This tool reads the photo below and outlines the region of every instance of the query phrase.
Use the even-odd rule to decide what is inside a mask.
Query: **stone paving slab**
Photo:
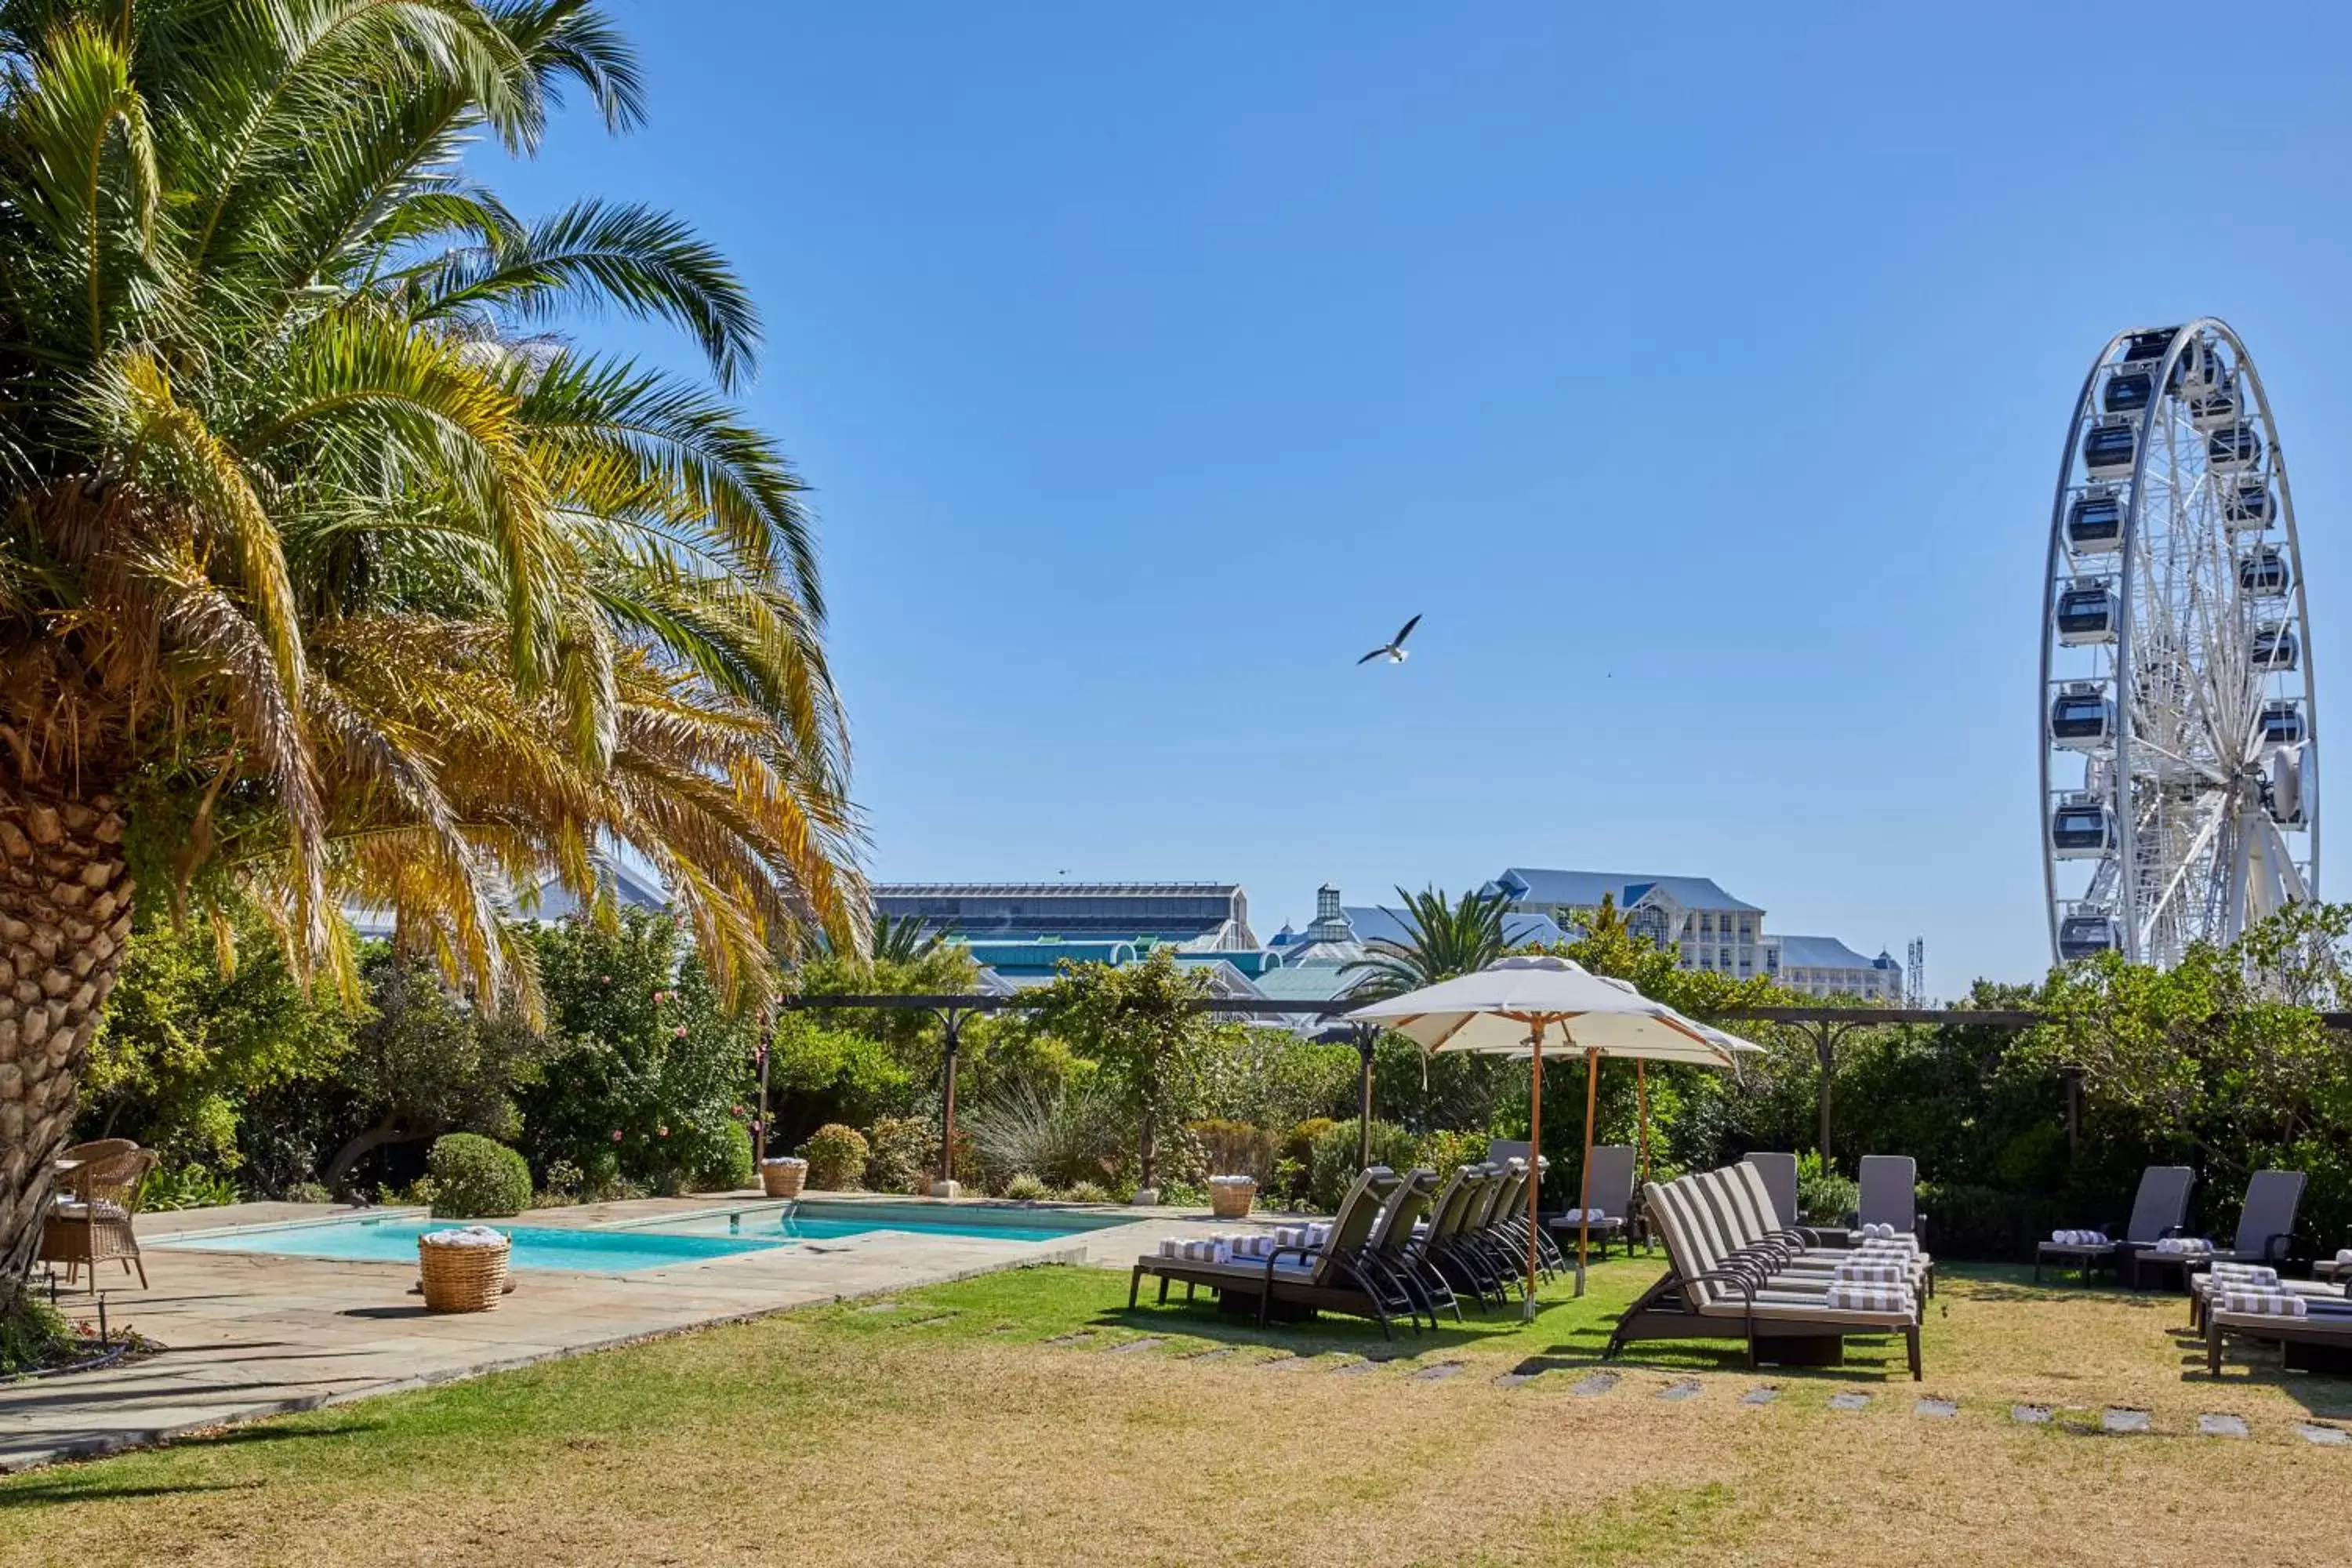
[[[2147,1434],[2152,1431],[2152,1417],[2147,1410],[2125,1407],[2108,1407],[2102,1412],[2101,1427],[2104,1432],[2119,1435]]]
[[[165,1440],[186,1432],[470,1376],[820,1302],[878,1296],[1031,1263],[1085,1261],[1086,1237],[1030,1243],[891,1232],[820,1252],[795,1246],[617,1277],[540,1268],[517,1271],[517,1289],[488,1314],[433,1314],[411,1293],[415,1266],[160,1247],[144,1251],[151,1289],[102,1285],[110,1329],[134,1331],[163,1348],[159,1353],[102,1372],[0,1387],[0,1472]],[[353,1212],[332,1205],[248,1204],[139,1216],[140,1234],[150,1241],[240,1225],[337,1218]],[[534,1211],[526,1223],[561,1226],[681,1215],[714,1207],[710,1196]],[[88,1291],[63,1291],[58,1303],[69,1318],[95,1320],[98,1298]]]
[[[1871,1401],[1871,1395],[1859,1392],[1846,1391],[1832,1394],[1828,1402],[1829,1408],[1839,1411],[1859,1411],[1867,1407]]]
[[[2248,1436],[2249,1430],[2245,1419],[2233,1414],[2208,1413],[2198,1416],[2198,1429],[2201,1436],[2229,1438],[2242,1438]]]

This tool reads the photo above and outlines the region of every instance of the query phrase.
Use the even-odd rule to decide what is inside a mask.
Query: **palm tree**
[[[1405,907],[1401,910],[1383,910],[1401,923],[1407,934],[1402,942],[1380,938],[1368,945],[1368,956],[1346,967],[1365,973],[1357,989],[1367,1000],[1393,995],[1481,969],[1505,955],[1510,947],[1504,931],[1508,900],[1498,892],[1470,890],[1451,903],[1441,890],[1431,889],[1411,895],[1401,887],[1395,890]]]
[[[531,223],[509,211],[459,161],[469,140],[530,153],[561,98],[578,94],[616,132],[642,118],[637,63],[593,0],[0,0],[0,952],[16,980],[0,996],[0,1311],[28,1271],[54,1153],[71,1123],[79,1069],[142,900],[227,933],[239,910],[262,914],[305,975],[353,983],[346,904],[392,910],[401,941],[488,1002],[535,997],[500,892],[545,875],[593,898],[600,846],[625,842],[666,876],[719,980],[742,996],[766,991],[773,959],[821,927],[853,943],[862,919],[844,719],[823,650],[824,607],[800,486],[779,450],[729,404],[757,356],[757,314],[724,260],[671,217],[590,200]],[[675,322],[699,346],[709,379],[675,377],[588,351],[559,329],[598,307]]]
[[[877,963],[913,964],[940,949],[944,941],[943,932],[927,932],[920,918],[913,915],[895,918],[886,913],[874,916],[868,949],[872,960]]]

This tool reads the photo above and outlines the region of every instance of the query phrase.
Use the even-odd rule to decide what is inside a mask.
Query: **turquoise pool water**
[[[887,1231],[921,1235],[1031,1242],[1062,1239],[1104,1227],[1131,1223],[1131,1216],[1107,1216],[1070,1211],[976,1207],[952,1211],[929,1205],[830,1202],[819,1199],[787,1205],[748,1205],[724,1211],[650,1222],[665,1232],[683,1236],[777,1241],[826,1240]]]
[[[498,1225],[512,1237],[511,1267],[617,1274],[660,1268],[769,1249],[784,1239],[708,1234],[675,1234],[646,1230],[594,1230]],[[447,1227],[450,1223],[389,1218],[360,1218],[312,1225],[250,1228],[212,1236],[150,1242],[151,1247],[276,1254],[344,1260],[416,1262],[418,1237],[425,1231]]]

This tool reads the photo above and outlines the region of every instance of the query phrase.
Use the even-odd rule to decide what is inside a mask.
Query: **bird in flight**
[[[1391,641],[1365,655],[1358,662],[1360,666],[1384,658],[1392,664],[1402,664],[1408,657],[1403,645],[1417,626],[1422,616],[1416,613],[1396,634]]]

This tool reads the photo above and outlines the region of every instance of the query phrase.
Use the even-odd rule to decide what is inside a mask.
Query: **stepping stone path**
[[[856,1310],[862,1314],[884,1313],[898,1310],[899,1304],[893,1300],[883,1300],[861,1306]]]
[[[2152,1431],[2152,1420],[2149,1411],[2125,1407],[2108,1407],[2102,1414],[2101,1429],[2109,1434],[2123,1435],[2147,1434]]]
[[[1293,1371],[1306,1370],[1328,1364],[1320,1361],[1318,1357],[1293,1353],[1288,1355],[1277,1357],[1262,1364],[1274,1370]]]
[[[1654,1397],[1659,1400],[1668,1402],[1680,1402],[1695,1396],[1703,1391],[1704,1384],[1695,1379],[1681,1379],[1658,1390]]]
[[[1932,1419],[1954,1419],[1959,1414],[1957,1402],[1944,1398],[1924,1397],[1915,1401],[1914,1413],[1916,1416]]]
[[[1162,1337],[1145,1337],[1120,1342],[1108,1347],[1102,1353],[1108,1355],[1124,1355],[1151,1349],[1167,1342]]]
[[[1050,1346],[1060,1346],[1081,1342],[1094,1337],[1093,1331],[1078,1331],[1049,1339],[1042,1343]]]
[[[1596,1396],[1611,1393],[1620,1381],[1620,1373],[1605,1372],[1592,1372],[1570,1386],[1570,1394],[1580,1396]]]
[[[2052,1420],[2053,1412],[2050,1406],[2037,1405],[2021,1404],[2012,1405],[2011,1415],[2014,1422],[2024,1425],[2046,1425]]]
[[[1366,1357],[1345,1363],[1334,1369],[1333,1375],[1350,1375],[1370,1373],[1386,1365],[1386,1358],[1377,1358]]]
[[[1201,1363],[1222,1359],[1235,1354],[1234,1347],[1218,1347],[1188,1353],[1179,1359],[1191,1363]]]
[[[1770,1404],[1780,1397],[1781,1391],[1779,1387],[1762,1386],[1752,1390],[1743,1396],[1740,1402],[1743,1405],[1759,1406]]]
[[[1410,1374],[1412,1381],[1435,1381],[1449,1377],[1464,1370],[1465,1363],[1454,1362],[1434,1363],[1422,1368]]]
[[[2321,1446],[2345,1446],[2352,1443],[2352,1433],[2338,1427],[2299,1422],[2296,1428],[2299,1436],[2308,1442]]]
[[[1860,1392],[1839,1392],[1830,1397],[1829,1404],[1830,1409],[1841,1411],[1859,1411],[1866,1408],[1870,1402],[1870,1395]]]
[[[2212,1437],[2242,1438],[2248,1436],[2248,1427],[2243,1418],[2233,1414],[2210,1413],[2199,1415],[2198,1428],[2200,1435]]]

